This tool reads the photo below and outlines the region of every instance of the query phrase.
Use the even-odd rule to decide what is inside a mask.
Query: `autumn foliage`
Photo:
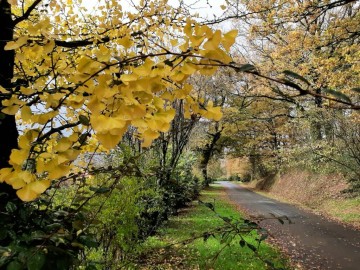
[[[223,33],[186,17],[182,9],[172,7],[164,1],[142,1],[128,10],[117,1],[107,1],[91,13],[80,1],[25,1],[23,6],[13,5],[14,38],[6,43],[4,52],[16,52],[12,87],[1,87],[2,114],[16,116],[17,125],[20,131],[18,149],[12,149],[9,159],[9,167],[0,169],[0,179],[17,190],[17,195],[24,201],[31,201],[37,198],[56,180],[82,169],[73,162],[84,152],[106,151],[115,147],[130,126],[136,129],[135,136],[142,141],[142,147],[148,147],[163,132],[168,131],[175,112],[172,106],[174,100],[184,100],[185,115],[188,119],[195,115],[201,115],[209,119],[219,120],[222,115],[220,108],[210,103],[201,103],[198,96],[192,94],[192,86],[186,83],[186,79],[195,72],[212,76],[219,64],[232,62],[228,53],[237,35],[237,30]]]

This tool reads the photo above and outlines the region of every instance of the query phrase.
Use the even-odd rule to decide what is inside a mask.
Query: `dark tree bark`
[[[212,134],[208,133],[211,137],[211,141],[207,144],[206,144],[204,149],[202,151],[202,159],[200,163],[200,169],[201,169],[204,180],[204,185],[208,187],[210,183],[210,179],[208,177],[208,173],[207,168],[211,158],[212,157],[214,153],[215,147],[217,143],[221,137],[221,134],[223,130],[223,128],[219,129],[219,125],[216,122],[215,133]]]
[[[7,42],[13,39],[14,25],[11,16],[11,5],[5,0],[0,0],[0,22],[1,20],[0,29],[0,86],[11,91],[12,85],[11,79],[13,78],[14,61],[15,55],[13,50],[5,51],[4,48]],[[4,114],[0,112],[0,169],[3,168],[10,167],[8,162],[11,150],[17,148],[18,131],[16,125],[15,116]],[[14,190],[6,184],[0,184],[0,192],[6,192],[11,197],[15,196]],[[0,111],[2,108],[1,102],[8,97],[2,96],[0,93]]]

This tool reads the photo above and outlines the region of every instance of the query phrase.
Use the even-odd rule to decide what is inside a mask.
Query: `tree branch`
[[[60,132],[65,129],[68,128],[74,127],[80,124],[80,121],[73,123],[66,124],[56,128],[51,128],[50,131],[49,131],[37,139],[37,142],[41,142],[43,140],[47,138],[51,135],[55,133]]]
[[[110,41],[110,39],[109,37],[105,37],[101,39],[96,41],[91,39],[80,40],[74,41],[67,41],[55,40],[55,44],[58,46],[64,47],[67,48],[75,48],[90,45],[94,44],[98,44],[105,43]]]
[[[25,20],[29,17],[31,13],[37,6],[42,0],[35,0],[22,16],[18,17],[14,20],[13,19],[13,24],[15,25]]]

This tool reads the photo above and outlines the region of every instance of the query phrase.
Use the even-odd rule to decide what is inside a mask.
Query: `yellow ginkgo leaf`
[[[123,134],[125,131],[124,129],[123,132],[115,135],[109,133],[101,134],[96,134],[96,136],[101,144],[107,149],[109,150],[113,148],[119,143],[122,138]]]
[[[0,86],[0,93],[5,93],[5,94],[10,92],[4,88],[5,87]]]
[[[17,5],[17,0],[7,0],[7,2],[11,5]]]
[[[126,123],[126,121],[119,117],[110,117],[102,115],[93,115],[90,121],[92,126],[97,133],[109,133],[109,132],[114,130],[119,131],[119,135],[121,133],[121,129],[125,127]]]
[[[146,128],[147,126],[147,122],[143,119],[135,119],[131,121],[132,126],[133,126],[137,128]]]
[[[57,166],[52,168],[49,172],[48,178],[51,179],[57,179],[68,174],[71,168],[70,166],[64,165],[59,165]]]
[[[154,131],[150,129],[147,129],[142,135],[143,141],[141,145],[142,147],[146,147],[145,148],[150,146],[154,139],[158,138],[160,135],[160,133],[156,131]]]
[[[2,112],[8,115],[14,115],[19,111],[20,107],[19,105],[15,105],[11,106],[8,106],[3,109],[2,108]]]
[[[53,119],[59,112],[57,111],[51,111],[46,113],[35,115],[34,114],[31,118],[32,121],[36,123],[42,124],[46,124],[49,120]]]
[[[117,43],[127,49],[128,48],[132,47],[133,43],[133,41],[127,36],[125,37],[117,40],[119,41]]]
[[[135,81],[139,79],[139,76],[137,74],[131,73],[133,74],[125,74],[121,75],[121,79],[120,77],[121,81],[125,84],[128,84],[128,82]]]
[[[21,87],[20,90],[21,93],[25,95],[30,95],[36,92],[36,90],[32,88],[28,87]]]
[[[54,148],[55,151],[63,152],[67,150],[71,147],[73,143],[68,138],[64,137],[65,138],[62,138],[58,141],[56,146]]]
[[[34,192],[40,194],[44,192],[50,187],[51,181],[49,180],[42,180],[40,181],[36,181],[32,182],[27,186]]]
[[[148,76],[151,72],[153,68],[154,64],[154,62],[148,58],[147,58],[143,64],[133,70],[134,73],[140,76]]]
[[[24,150],[26,149],[30,149],[31,145],[37,136],[39,134],[34,130],[30,130],[19,136],[19,144],[20,148]]]
[[[174,96],[173,93],[168,92],[170,91],[166,91],[160,96],[161,98],[162,99],[170,101],[172,101],[178,96]]]
[[[77,67],[77,70],[82,73],[86,71],[90,66],[93,61],[91,58],[84,56],[80,59],[80,60]]]
[[[229,51],[231,46],[235,43],[236,38],[238,34],[238,31],[236,30],[232,30],[224,34],[223,38],[221,42],[226,51]]]
[[[177,44],[178,46],[179,40],[177,39],[174,39],[170,40],[171,45],[175,47]]]
[[[36,169],[37,173],[42,173],[46,171],[47,171],[48,167],[47,169],[47,163],[42,159],[37,159],[36,165]]]
[[[75,160],[78,156],[79,156],[80,152],[79,150],[69,149],[66,151],[58,154],[58,164],[61,164],[66,162]]]
[[[190,37],[191,44],[193,47],[197,47],[200,46],[205,39],[207,37],[204,35],[200,35],[202,36],[194,36]]]
[[[211,76],[211,75],[215,74],[216,70],[217,72],[218,67],[209,67],[206,66],[202,67],[200,70],[199,68],[199,73],[203,75]]]
[[[221,107],[207,107],[205,112],[204,115],[206,118],[215,120],[216,121],[220,121],[222,117]]]
[[[19,38],[15,41],[10,41],[5,45],[4,50],[13,50],[17,49],[26,44],[28,40],[28,36],[23,36]]]
[[[30,120],[32,115],[33,115],[31,110],[29,106],[23,106],[21,110],[21,119],[25,121],[29,121]]]
[[[188,18],[187,17],[186,24],[183,31],[184,31],[185,34],[189,37],[191,36],[192,32],[192,21]]]
[[[171,126],[170,127],[170,123],[166,122],[163,123],[159,124],[158,123],[158,128],[157,130],[161,132],[168,132]]]
[[[175,70],[177,71],[171,76],[171,78],[173,81],[181,82],[185,80],[188,76],[179,70]]]
[[[43,48],[43,51],[45,55],[53,51],[53,50],[55,46],[55,42],[54,40],[50,40]]]
[[[203,46],[205,50],[216,50],[218,47],[221,41],[221,32],[220,30],[216,30],[211,38],[209,38],[207,42]]]
[[[191,63],[186,63],[182,66],[181,71],[181,72],[187,75],[190,75],[196,72],[197,70],[197,66]]]
[[[4,169],[0,169],[0,183],[4,182],[5,181],[11,177],[12,175],[13,169],[11,168],[2,168]]]
[[[30,185],[27,185],[17,191],[16,193],[17,195],[22,201],[29,202],[34,200],[40,196],[40,194],[33,191],[29,186]]]
[[[10,159],[9,163],[12,165],[18,165],[22,166],[24,162],[28,157],[29,153],[27,150],[23,150],[13,149],[11,152]]]
[[[154,115],[155,120],[169,123],[170,122],[172,121],[175,116],[176,112],[173,108],[166,111],[163,111],[159,112]]]
[[[25,186],[26,184],[31,183],[31,182],[36,180],[36,176],[27,171],[15,171],[12,175],[11,177],[7,178],[6,183],[10,185],[15,189],[19,189]]]

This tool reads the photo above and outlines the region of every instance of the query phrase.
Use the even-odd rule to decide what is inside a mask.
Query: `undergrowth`
[[[177,216],[173,217],[167,222],[156,236],[150,238],[146,241],[139,265],[140,269],[219,269],[223,270],[230,269],[258,270],[263,269],[288,269],[286,261],[277,250],[262,241],[259,246],[259,236],[254,229],[249,233],[238,235],[228,241],[224,236],[224,232],[213,233],[214,235],[203,232],[210,232],[224,225],[224,220],[218,217],[226,217],[232,220],[243,220],[241,214],[223,198],[223,188],[219,186],[213,185],[201,193],[200,201],[211,203],[214,207],[216,211],[211,211],[206,205],[195,202],[188,208],[184,210]]]

